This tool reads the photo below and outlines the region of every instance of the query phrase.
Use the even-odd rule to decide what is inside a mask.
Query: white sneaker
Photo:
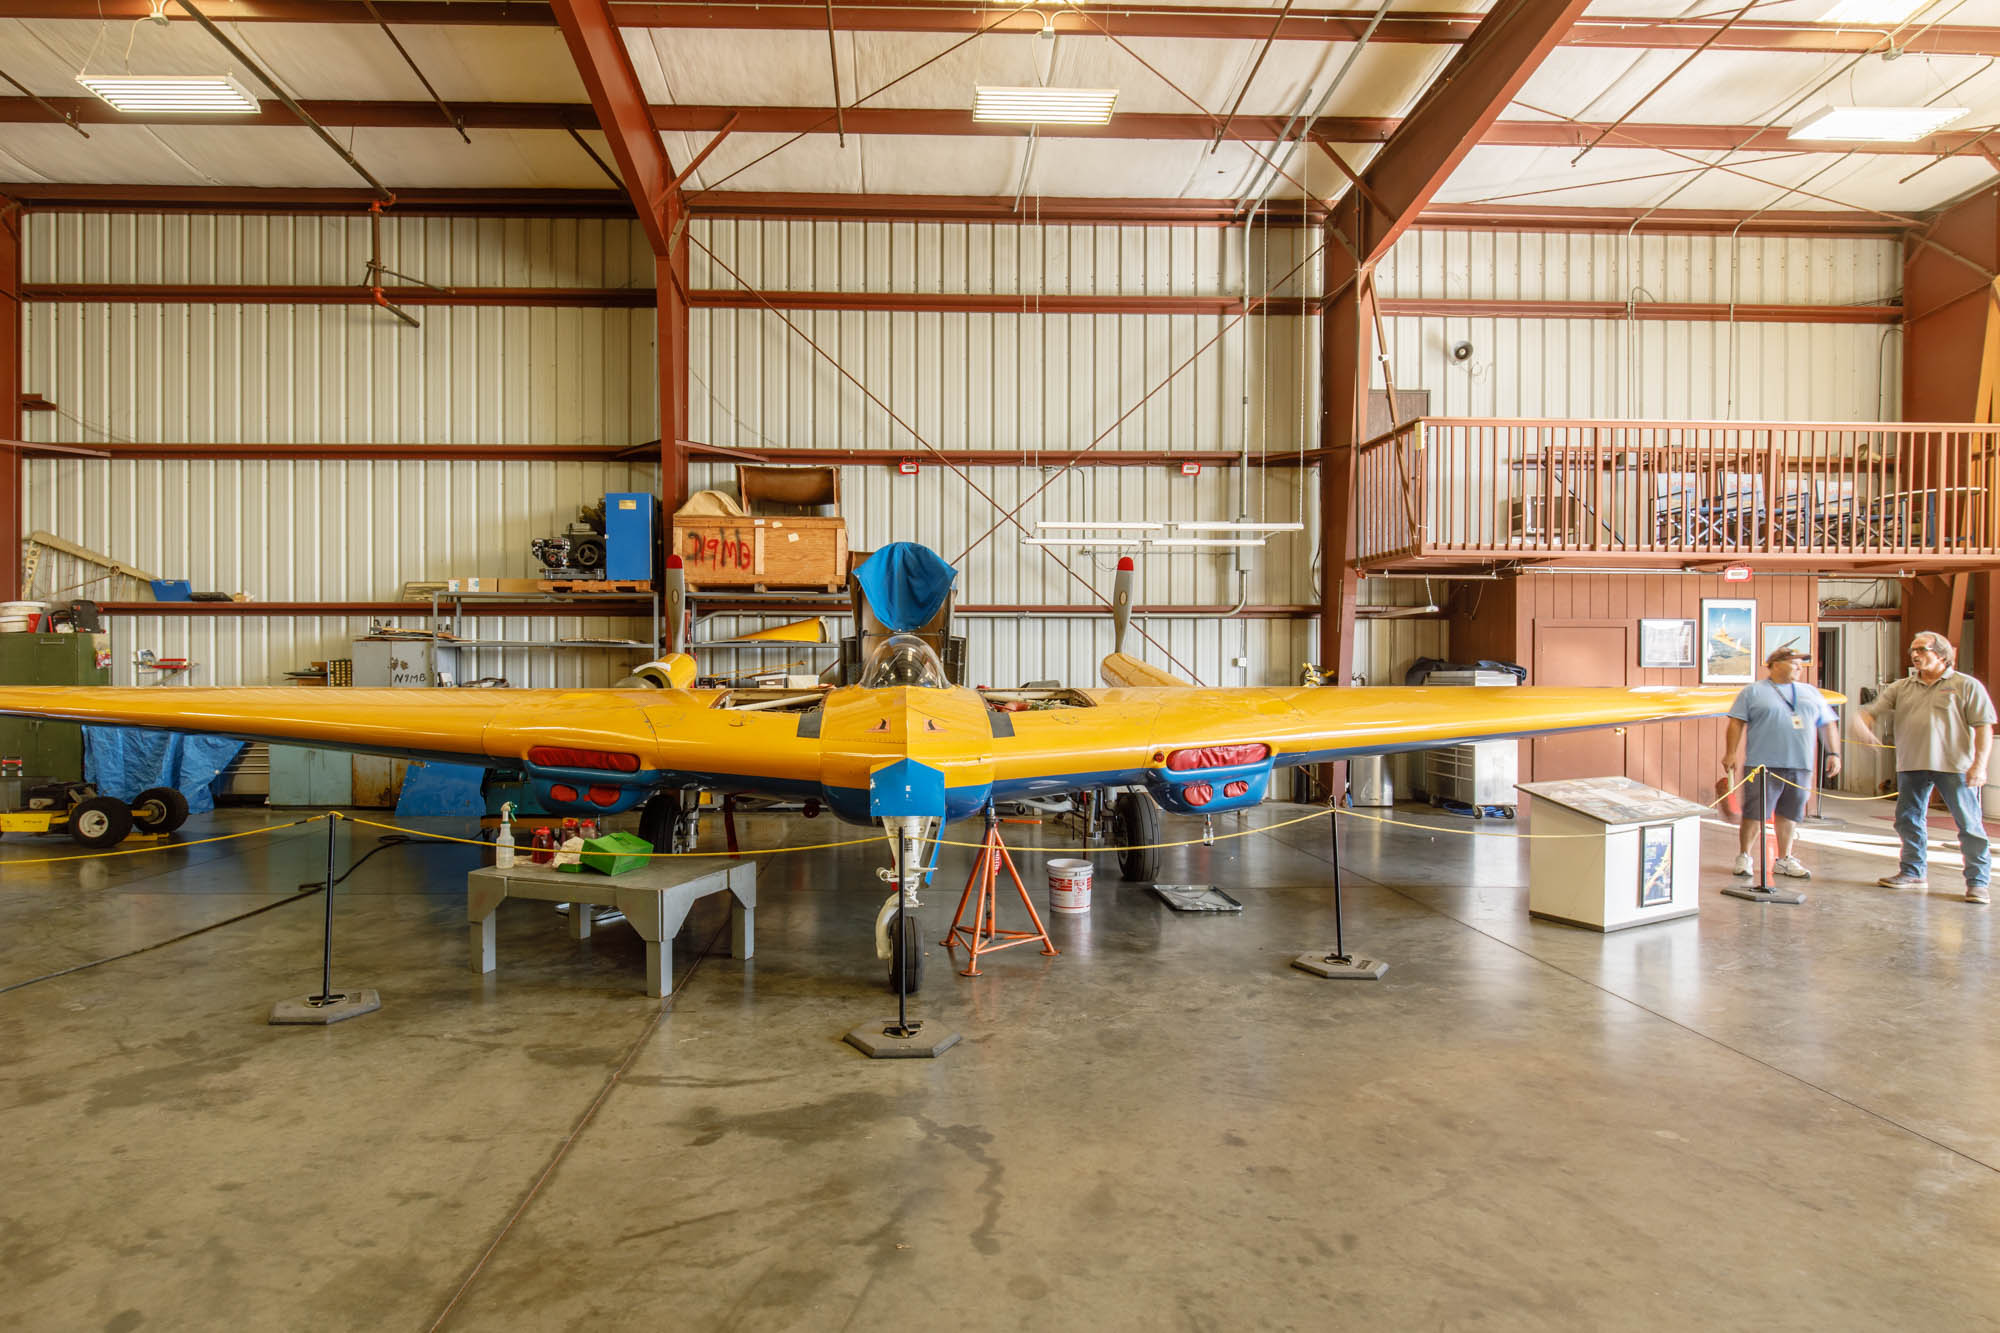
[[[1798,879],[1811,879],[1810,873],[1795,856],[1786,856],[1778,859],[1775,863],[1773,868],[1777,874]]]
[[[1734,865],[1734,874],[1741,877],[1751,877],[1755,872],[1752,858],[1747,852],[1737,855]]]

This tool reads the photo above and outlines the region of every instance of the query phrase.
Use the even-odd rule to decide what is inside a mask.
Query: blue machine
[[[605,497],[605,577],[610,580],[648,581],[654,577],[655,519],[657,500],[653,494],[643,493],[607,493]]]

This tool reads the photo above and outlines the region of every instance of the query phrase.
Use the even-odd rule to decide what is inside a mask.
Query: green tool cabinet
[[[0,685],[108,685],[111,679],[108,636],[102,634],[0,633]],[[83,777],[83,738],[80,724],[33,719],[0,718],[0,757],[23,759],[23,776],[29,781],[80,781]]]

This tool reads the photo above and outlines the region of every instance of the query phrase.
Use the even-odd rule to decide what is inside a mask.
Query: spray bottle
[[[495,867],[501,869],[513,868],[515,861],[515,841],[513,831],[514,803],[505,802],[500,812],[502,822],[496,838],[496,848]]]

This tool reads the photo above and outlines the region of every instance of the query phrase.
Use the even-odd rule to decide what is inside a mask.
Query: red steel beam
[[[1121,36],[1259,41],[1275,32],[1277,41],[1353,41],[1373,17],[1368,9],[1294,9],[1279,23],[1279,6],[1215,9],[1192,6],[1051,5],[1057,33],[1098,36],[1097,23]],[[786,31],[823,30],[829,22],[824,3],[745,3],[615,3],[613,14],[620,27]],[[995,20],[994,5],[937,3],[933,0],[873,0],[869,4],[836,6],[831,21],[836,31],[970,34]],[[1884,45],[1883,29],[1792,21],[1748,20],[1733,25],[1710,49],[1835,54],[1867,53]],[[1698,19],[1585,17],[1566,36],[1565,44],[1594,47],[1680,49],[1698,47],[1722,26],[1720,14]],[[384,14],[396,26],[555,26],[550,5],[529,0],[482,4],[449,3],[444,0],[400,0]],[[360,0],[233,0],[223,18],[233,23],[371,24]],[[1409,10],[1384,19],[1370,38],[1375,44],[1463,44],[1476,28],[1477,15]],[[152,9],[142,0],[0,0],[0,18],[98,20],[147,19]],[[1939,24],[1897,36],[1897,50],[1923,54],[2000,55],[2000,31],[1987,27]],[[1028,33],[1041,30],[1039,14],[1024,14],[1003,21],[998,31]]]
[[[0,195],[0,441],[18,441],[22,436],[23,346],[23,323],[21,223],[24,211],[10,199]],[[21,451],[8,444],[0,444],[0,597],[11,598],[18,595],[22,538],[21,501]]]
[[[651,457],[640,458],[634,446],[478,445],[374,445],[323,443],[106,442],[90,446],[91,456],[132,460],[311,461],[383,462],[434,461],[525,462],[653,462]]]
[[[704,191],[687,194],[689,215],[708,218],[936,221],[963,221],[1005,224],[1228,226],[1242,221],[1242,207],[1237,199],[1182,199],[1042,197],[1025,213],[1011,196],[874,195],[797,192]],[[1641,233],[1899,237],[1909,228],[1870,211],[1774,210],[1749,218],[1719,210],[1453,204],[1431,204],[1418,216],[1415,227],[1512,231],[1627,232],[1636,222]],[[31,211],[296,215],[341,215],[365,208],[373,195],[362,190],[13,183],[6,188]],[[630,201],[620,190],[525,190],[516,191],[416,190],[399,192],[394,212],[412,216],[572,217],[633,217]],[[1324,211],[1279,199],[1267,209],[1274,221],[1318,223]]]
[[[954,314],[1136,315],[1232,316],[1246,313],[1246,301],[1236,296],[1200,296],[867,292],[813,292],[676,288],[674,293],[691,308]],[[1378,301],[1383,316],[1476,318],[1635,319],[1650,321],[1844,324],[1895,324],[1904,318],[1899,305],[1730,304],[1717,302],[1650,302],[1389,298]],[[243,286],[152,284],[28,284],[20,289],[24,300],[38,303],[267,305],[272,304],[373,305],[373,290],[344,286]],[[383,298],[401,306],[651,308],[656,300],[652,288],[465,288],[383,287]],[[1249,302],[1249,315],[1300,317],[1321,312],[1318,299],[1275,297]]]
[[[655,258],[657,402],[660,433],[660,495],[669,514],[688,496],[688,459],[679,442],[687,435],[688,361],[687,250],[680,240],[686,219],[682,193],[617,24],[605,0],[554,0],[552,8],[588,93],[597,125],[604,131]]]
[[[429,602],[389,601],[313,602],[100,602],[102,612],[119,615],[150,616],[298,617],[429,616]],[[463,618],[540,616],[575,617],[649,617],[652,605],[642,598],[579,602],[552,602],[538,601],[465,603],[458,614]],[[440,595],[440,603],[450,600],[448,596]]]
[[[1609,131],[1598,151],[1620,148],[1690,151],[1818,152],[1930,156],[1967,151],[1986,134],[1980,131],[1943,132],[1913,143],[1805,143],[1786,139],[1786,129],[1726,124],[1627,123],[1539,120],[1489,120],[1480,127],[1476,142],[1486,146],[1582,148]],[[647,119],[658,131],[715,134],[730,126],[736,134],[835,134],[830,106],[650,105],[624,113],[636,132]],[[1019,125],[975,121],[967,108],[852,107],[844,110],[848,134],[903,136],[1020,138]],[[1208,142],[1215,137],[1215,120],[1198,113],[1125,113],[1105,125],[1042,125],[1039,137],[1153,141]],[[600,127],[589,106],[577,103],[471,102],[452,104],[469,129],[570,131]],[[300,128],[288,111],[272,102],[250,117],[119,113],[98,98],[60,97],[43,99],[86,124]],[[323,125],[336,128],[415,128],[451,132],[430,101],[300,101],[300,105]],[[1405,124],[1394,117],[1322,117],[1309,127],[1313,137],[1332,144],[1388,144]],[[1232,139],[1274,143],[1284,138],[1288,121],[1282,116],[1238,115],[1232,123]],[[0,97],[0,123],[48,123],[49,111],[29,97]],[[674,178],[671,170],[658,179],[662,188]]]
[[[1354,673],[1358,587],[1357,445],[1365,438],[1377,323],[1374,265],[1385,255],[1586,8],[1589,0],[1496,0],[1468,42],[1447,63],[1349,191],[1336,204],[1326,225],[1325,304],[1322,314],[1322,444],[1331,454],[1320,470],[1322,607],[1318,633],[1320,662],[1344,685]],[[1337,799],[1344,766],[1335,766],[1327,785]],[[1387,386],[1392,406],[1396,397],[1392,378]]]

